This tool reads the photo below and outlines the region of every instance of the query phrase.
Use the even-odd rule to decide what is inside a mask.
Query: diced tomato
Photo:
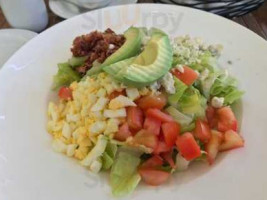
[[[153,108],[149,108],[151,109],[148,109],[146,113],[148,117],[149,116],[155,118],[161,121],[162,122],[170,122],[174,121],[172,117],[169,115],[163,112],[158,109]]]
[[[198,119],[197,118],[195,127],[194,132],[194,134],[196,138],[197,138],[204,143],[205,143],[210,139],[211,135],[211,131],[208,125],[205,121]]]
[[[142,110],[138,107],[128,107],[127,110],[127,120],[130,130],[133,130],[131,131],[136,132],[142,129],[143,125],[143,114]]]
[[[176,143],[178,149],[181,154],[186,160],[190,161],[200,156],[201,155],[201,151],[199,146],[193,136],[192,133],[188,132],[185,133],[177,138]]]
[[[163,165],[163,161],[161,157],[157,155],[155,155],[153,156],[144,162],[141,166],[141,168],[154,168],[160,166],[161,166]]]
[[[142,169],[142,168],[138,170],[138,171],[145,183],[150,184],[148,185],[156,186],[160,185],[165,182],[166,182],[170,175],[170,173],[164,171],[153,169]]]
[[[174,122],[167,122],[162,124],[162,128],[165,142],[166,143],[168,147],[172,147],[175,143],[178,136],[180,132],[180,125],[176,122],[172,121]]]
[[[72,90],[68,87],[61,87],[58,92],[58,95],[60,99],[67,100],[71,100],[72,98]]]
[[[219,131],[224,132],[228,131],[229,130],[237,131],[237,127],[238,127],[236,118],[233,112],[230,107],[226,106],[228,107],[224,107],[217,110],[218,120],[218,127],[217,127]]]
[[[244,141],[242,137],[236,132],[232,130],[228,130],[230,131],[226,131],[224,135],[224,139],[222,144],[220,145],[219,150],[220,151],[225,151],[237,148],[243,147],[244,145]]]
[[[148,95],[141,98],[137,100],[137,104],[141,109],[145,110],[149,108],[156,108],[161,110],[166,105],[167,101],[167,97],[165,95],[161,94],[159,95]]]
[[[168,152],[166,152],[162,154],[163,159],[168,162],[168,163],[172,168],[176,168],[174,161],[172,157],[172,151]]]
[[[118,97],[120,95],[126,96],[126,91],[124,90],[120,91],[113,91],[113,92],[109,94],[108,98],[111,99]]]
[[[153,117],[147,116],[149,117],[146,117],[144,124],[144,129],[148,130],[150,132],[156,134],[154,135],[159,135],[160,131],[161,123],[161,121]]]
[[[181,72],[177,69],[173,70],[172,73],[174,75],[184,83],[187,85],[192,85],[194,82],[198,77],[198,73],[189,67],[187,66],[183,66],[184,73],[183,71],[183,73]]]
[[[141,129],[143,130],[141,130],[135,135],[133,139],[133,143],[136,144],[143,145],[154,150],[154,148],[155,150],[158,144],[158,139],[156,135],[147,131],[148,130]]]
[[[155,150],[154,149],[154,154],[159,154],[165,152],[167,152],[171,150],[171,147],[168,147],[164,141],[159,141],[157,146]]]
[[[128,137],[132,136],[132,133],[130,132],[128,124],[126,122],[122,125],[121,125],[118,131],[114,136],[114,139],[121,141],[125,141]]]
[[[219,150],[219,147],[222,141],[222,133],[214,130],[212,130],[211,133],[211,137],[208,143],[206,144],[205,149],[207,153],[207,159],[210,165],[212,165],[213,164]]]
[[[214,107],[210,106],[208,106],[206,110],[206,116],[210,127],[212,128],[216,128],[217,126],[218,120],[216,114],[216,109]]]

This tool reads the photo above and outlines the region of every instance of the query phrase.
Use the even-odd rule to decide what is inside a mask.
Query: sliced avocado
[[[154,33],[149,41],[145,47],[144,51],[137,57],[131,65],[127,67],[124,73],[123,78],[123,83],[131,85],[147,85],[157,80],[168,72],[172,65],[172,61],[173,57],[172,48],[168,36],[161,33],[158,32]]]
[[[142,43],[142,38],[143,34],[139,28],[134,27],[130,27],[124,34],[124,36],[126,40],[124,44],[114,53],[110,56],[99,66],[95,68],[96,67],[92,67],[88,72],[87,70],[87,75],[91,75],[100,72],[103,68],[104,67],[120,61],[137,55],[140,51]]]
[[[133,57],[126,59],[115,63],[104,67],[103,68],[104,71],[113,76],[116,77],[121,69],[126,68],[133,63],[133,62],[136,58],[137,57]]]

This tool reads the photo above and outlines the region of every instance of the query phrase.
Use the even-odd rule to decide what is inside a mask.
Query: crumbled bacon
[[[104,32],[95,31],[85,35],[80,36],[75,38],[73,42],[73,46],[71,49],[73,56],[77,57],[88,56],[88,58],[83,66],[81,66],[75,69],[79,72],[79,73],[83,75],[85,74],[87,70],[91,68],[94,61],[98,61],[99,63],[103,63],[107,57],[114,53],[117,50],[122,46],[125,41],[125,39],[123,35],[119,35],[114,33],[115,32],[110,29],[108,29]]]

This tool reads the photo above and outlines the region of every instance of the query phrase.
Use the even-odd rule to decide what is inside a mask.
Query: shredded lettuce
[[[67,86],[73,82],[74,81],[79,81],[81,78],[77,72],[73,70],[69,64],[67,63],[59,63],[58,66],[58,71],[56,75],[54,77],[53,83],[53,87],[52,87],[54,90],[57,89],[62,86],[67,85]]]
[[[211,88],[213,85],[216,79],[220,74],[219,72],[212,72],[214,73],[209,73],[208,77],[203,80],[200,80],[200,90],[204,96],[208,99],[210,96],[210,92]]]
[[[176,93],[172,95],[169,95],[168,99],[168,103],[173,106],[176,106],[178,102],[184,93],[185,91],[185,90],[189,87],[177,78],[173,76],[175,82],[174,84]]]
[[[194,121],[188,125],[182,126],[181,129],[181,133],[190,132],[194,130],[195,128],[195,122]]]
[[[112,190],[113,195],[117,197],[124,196],[130,193],[135,189],[139,182],[140,182],[141,178],[137,171],[137,168],[140,163],[140,157],[135,154],[133,154],[128,151],[120,151],[112,167],[110,175],[110,179]]]
[[[114,159],[116,155],[117,151],[117,145],[109,142],[106,147],[104,154],[103,152],[102,161],[102,169],[106,170],[110,169],[110,168],[114,162]]]
[[[73,67],[77,67],[83,65],[88,58],[88,56],[85,56],[81,57],[73,57],[68,60],[69,65],[71,65]]]
[[[185,91],[183,95],[180,99],[178,103],[178,107],[181,112],[185,114],[192,114],[196,116],[196,117],[200,117],[205,116],[205,112],[207,100],[203,97],[197,89],[191,86]]]
[[[243,91],[238,90],[237,85],[237,80],[234,78],[225,74],[221,74],[223,75],[218,76],[214,82],[210,90],[210,94],[211,96],[222,97],[224,98],[224,105],[229,105],[233,103],[241,97],[244,93]]]
[[[176,121],[183,127],[185,127],[191,124],[193,120],[193,117],[191,117],[180,112],[179,110],[172,106],[170,106],[164,110],[171,115],[174,119]]]

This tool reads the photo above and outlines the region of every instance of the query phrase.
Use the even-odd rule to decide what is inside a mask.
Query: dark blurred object
[[[154,2],[164,3],[169,4],[173,4],[185,6],[200,9],[214,13],[228,18],[232,18],[234,17],[243,15],[248,13],[256,9],[263,4],[264,0],[154,0]]]

